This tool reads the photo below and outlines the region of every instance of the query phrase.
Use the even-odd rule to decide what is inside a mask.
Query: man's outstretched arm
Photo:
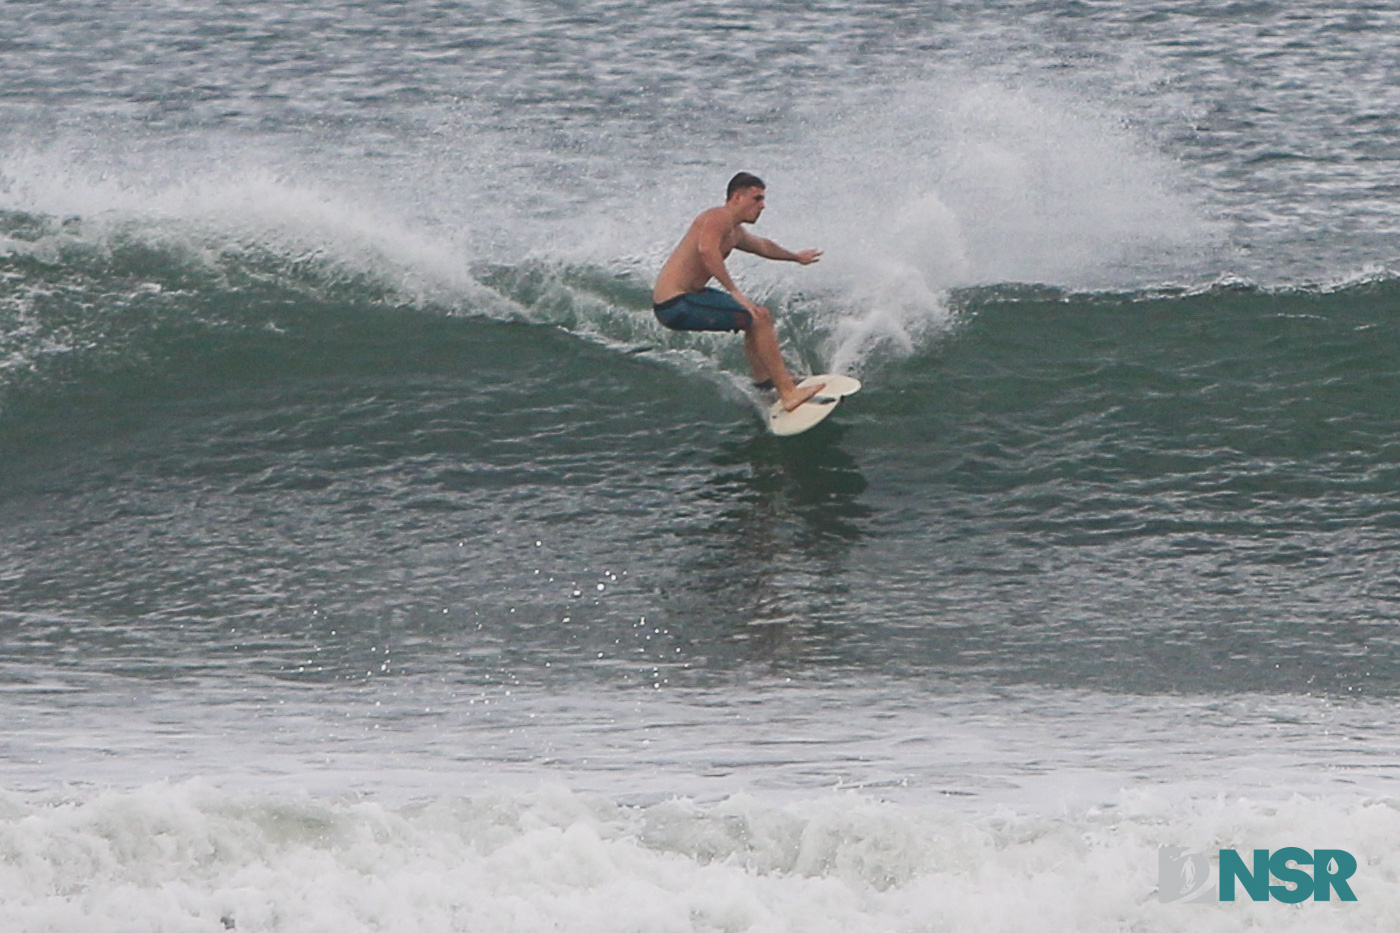
[[[797,252],[790,251],[768,239],[755,236],[748,231],[744,231],[737,245],[738,249],[772,260],[797,262],[804,265],[817,262],[821,256],[823,251],[816,249],[810,249]]]

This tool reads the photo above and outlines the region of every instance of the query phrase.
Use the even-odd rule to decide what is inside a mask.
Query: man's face
[[[738,190],[734,193],[733,200],[739,207],[739,216],[741,221],[745,223],[753,223],[758,219],[765,207],[765,189],[758,187],[751,187]]]

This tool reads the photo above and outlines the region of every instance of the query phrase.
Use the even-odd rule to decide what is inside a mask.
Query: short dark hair
[[[728,184],[726,192],[726,201],[733,197],[736,192],[745,189],[754,187],[766,189],[766,184],[758,177],[750,173],[741,171],[732,177]]]

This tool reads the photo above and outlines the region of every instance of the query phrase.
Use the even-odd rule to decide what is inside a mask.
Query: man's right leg
[[[784,363],[770,312],[761,308],[757,315],[740,306],[732,296],[713,288],[706,288],[699,292],[686,294],[654,306],[656,314],[662,325],[672,329],[695,331],[744,331],[746,352],[756,385],[771,380],[787,410],[791,410],[820,391],[824,384],[798,390]]]
[[[791,411],[824,388],[824,383],[799,389],[786,367],[782,357],[771,315],[754,316],[745,334],[745,350],[750,362],[754,382],[759,383],[771,379],[786,410]]]

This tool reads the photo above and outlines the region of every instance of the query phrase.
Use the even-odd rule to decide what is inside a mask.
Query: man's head
[[[757,220],[764,208],[766,187],[763,181],[755,175],[745,172],[739,172],[730,181],[727,188],[726,204],[739,211],[739,219],[747,224]]]
[[[759,177],[747,172],[738,172],[728,183],[726,194],[726,200],[732,199],[737,192],[749,188],[765,189],[766,185]]]

